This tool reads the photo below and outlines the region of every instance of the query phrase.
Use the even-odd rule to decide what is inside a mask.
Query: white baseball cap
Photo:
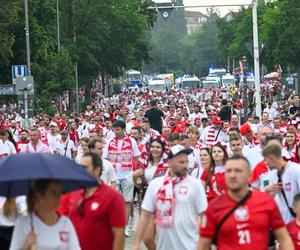
[[[168,158],[170,159],[178,155],[179,154],[184,153],[188,155],[193,152],[193,149],[189,148],[185,148],[184,146],[180,145],[177,145],[173,146],[170,150],[169,156]]]

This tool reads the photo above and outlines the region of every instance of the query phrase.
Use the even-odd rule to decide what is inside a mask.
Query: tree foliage
[[[75,84],[74,73],[75,63],[78,64],[79,81],[82,86],[88,85],[102,73],[117,76],[121,73],[123,69],[134,67],[141,67],[143,63],[149,59],[149,30],[156,17],[155,13],[147,8],[154,3],[149,0],[114,0],[110,1],[102,0],[59,0],[60,18],[61,50],[57,51],[57,44],[56,1],[50,0],[28,0],[30,33],[32,72],[35,82],[37,96],[41,105],[50,104],[49,100],[68,90],[74,89]],[[11,65],[18,64],[26,64],[26,49],[24,26],[24,10],[23,1],[12,0],[8,2],[4,0],[0,0],[0,83],[11,83]]]

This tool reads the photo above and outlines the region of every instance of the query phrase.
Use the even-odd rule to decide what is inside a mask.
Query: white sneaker
[[[128,222],[127,226],[128,230],[128,231],[133,232],[134,230],[134,218],[130,216]]]
[[[130,237],[131,236],[131,232],[130,234],[129,229],[127,225],[125,228],[125,233],[124,231],[125,237]]]

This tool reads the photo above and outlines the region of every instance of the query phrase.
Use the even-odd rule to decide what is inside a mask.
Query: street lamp
[[[243,76],[243,96],[244,112],[244,116],[245,122],[247,122],[248,110],[248,103],[247,86],[247,76],[246,72],[247,68],[247,60],[246,56],[243,56],[241,60],[242,61],[242,65],[243,69],[242,68]]]
[[[261,105],[260,86],[260,74],[259,55],[259,51],[258,32],[257,13],[257,8],[258,0],[253,0],[252,11],[253,31],[253,44],[254,66],[255,86],[255,93],[256,111],[256,115],[260,117],[261,119]]]

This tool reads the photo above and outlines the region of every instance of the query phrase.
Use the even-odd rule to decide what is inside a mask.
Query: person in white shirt
[[[267,179],[268,184],[265,188],[266,191],[274,195],[275,200],[278,206],[282,216],[285,223],[288,223],[295,218],[292,210],[293,204],[293,197],[300,192],[300,169],[299,164],[289,161],[285,161],[282,156],[282,148],[277,144],[270,144],[265,147],[262,152],[265,162],[270,169],[276,171],[269,171]]]
[[[75,162],[79,163],[84,153],[87,153],[89,150],[88,146],[89,140],[90,139],[85,137],[80,139],[80,145],[77,150],[77,154],[75,160]]]
[[[3,157],[8,156],[12,154],[16,154],[16,149],[14,145],[7,139],[8,137],[7,131],[3,130],[0,130],[0,158]]]
[[[63,188],[60,182],[52,180],[38,180],[34,182],[32,187],[27,196],[28,202],[28,209],[29,215],[25,217],[20,217],[17,221],[13,233],[10,250],[31,249],[35,246],[36,249],[50,250],[55,249],[66,250],[70,249],[75,250],[81,250],[75,229],[70,219],[64,216],[59,216],[56,211],[60,202],[60,199]]]
[[[207,209],[207,201],[204,189],[201,183],[193,177],[188,175],[188,155],[193,150],[187,149],[180,145],[176,145],[171,148],[169,158],[169,169],[165,176],[156,178],[150,183],[145,195],[142,206],[142,213],[139,222],[134,245],[134,250],[141,250],[141,243],[147,228],[147,226],[152,214],[154,214],[157,233],[157,249],[164,250],[189,250],[196,249],[199,236],[198,224],[199,216]]]
[[[11,198],[0,197],[0,249],[3,250],[8,250],[9,248],[10,243],[14,226],[18,217],[26,214],[27,205],[26,204],[26,196],[19,196],[17,197],[9,197]]]
[[[179,140],[179,144],[185,147],[185,148],[189,148],[192,149],[192,153],[188,155],[189,163],[189,174],[191,174],[194,169],[201,165],[200,158],[200,153],[199,149],[195,149],[192,145],[191,147],[192,142],[188,136],[189,135],[181,135]]]
[[[252,169],[254,169],[257,164],[263,160],[262,151],[263,148],[266,144],[266,136],[271,133],[271,129],[268,127],[263,127],[258,129],[257,138],[259,139],[260,143],[261,144],[254,146],[256,147],[249,149],[251,150],[246,151],[244,155],[248,160]]]
[[[102,139],[98,138],[99,139],[95,139],[89,142],[88,146],[90,151],[95,153],[101,157],[102,161],[102,173],[100,178],[107,184],[113,187],[116,187],[116,173],[113,167],[112,163],[102,157],[103,152],[104,144]]]
[[[134,186],[133,179],[133,170],[134,166],[136,166],[140,152],[138,148],[137,143],[134,138],[128,136],[125,132],[126,126],[125,122],[121,120],[116,120],[112,125],[115,135],[115,136],[111,141],[107,142],[103,151],[103,158],[111,162],[116,172],[117,181],[116,182],[117,189],[121,192],[126,203],[126,207],[127,219],[129,219],[133,197]],[[126,227],[126,234],[129,235]]]
[[[59,153],[57,147],[58,149],[58,145],[61,139],[61,135],[58,132],[58,127],[57,123],[53,122],[51,122],[49,126],[50,128],[49,133],[47,135],[47,139],[49,148],[51,149],[53,153],[57,154]]]
[[[262,111],[265,112],[269,114],[269,118],[272,122],[277,115],[277,113],[276,108],[275,110],[272,106],[272,103],[270,102],[268,102],[268,106]]]
[[[76,149],[74,142],[68,138],[68,133],[66,130],[62,130],[64,131],[61,131],[61,139],[56,145],[57,148],[55,149],[58,155],[64,156],[70,159],[73,159],[75,155],[76,158],[77,147]]]

